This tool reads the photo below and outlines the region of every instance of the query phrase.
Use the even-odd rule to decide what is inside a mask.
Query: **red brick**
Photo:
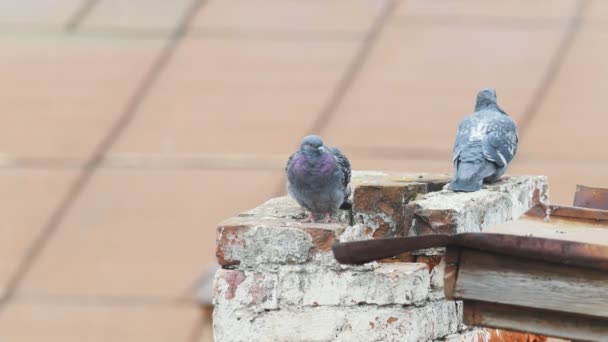
[[[488,342],[542,342],[547,341],[547,337],[545,336],[516,332],[504,330],[494,329],[485,329],[490,335]]]
[[[217,272],[217,277],[223,279],[227,283],[229,287],[225,294],[225,299],[229,300],[234,298],[237,289],[240,284],[245,280],[245,276],[243,272],[235,270],[221,269]]]
[[[353,215],[355,222],[368,225],[367,232],[374,238],[406,236],[409,229],[410,216],[405,205],[414,200],[418,195],[439,190],[449,181],[449,177],[445,175],[381,173],[376,175],[372,174],[362,177],[356,181],[353,198]]]
[[[455,211],[451,210],[429,210],[421,208],[418,204],[412,203],[407,205],[406,211],[415,218],[415,225],[409,228],[413,228],[417,235],[444,234],[453,234],[457,228],[457,224],[453,219]]]
[[[232,266],[240,264],[240,260],[235,260],[226,256],[226,252],[227,248],[238,246],[245,248],[245,242],[242,235],[245,231],[250,230],[250,226],[236,225],[233,226],[229,225],[220,225],[218,228],[218,233],[216,245],[216,256],[219,264],[223,266]]]
[[[391,258],[387,258],[378,260],[379,263],[391,263],[412,262],[416,262],[416,256],[415,256],[408,252],[404,253],[403,253]]]
[[[323,252],[329,252],[336,239],[336,232],[335,230],[319,228],[303,228],[312,238],[314,251]]]
[[[416,262],[419,263],[425,263],[427,266],[428,271],[431,272],[434,268],[436,266],[440,263],[443,257],[444,256],[438,255],[432,255],[428,256],[424,255],[420,255],[416,257]]]

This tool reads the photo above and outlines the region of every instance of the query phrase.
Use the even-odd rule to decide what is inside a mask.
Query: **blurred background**
[[[304,135],[315,132],[347,154],[354,169],[406,171],[451,172],[451,150],[458,121],[473,111],[476,92],[483,87],[496,87],[500,105],[518,122],[521,147],[508,173],[549,175],[553,203],[571,204],[576,183],[608,188],[606,81],[608,77],[608,1],[575,0],[400,0],[0,0],[0,295],[0,341],[184,341],[211,341],[210,318],[195,300],[214,257],[215,225],[221,220],[285,192],[284,163]]]

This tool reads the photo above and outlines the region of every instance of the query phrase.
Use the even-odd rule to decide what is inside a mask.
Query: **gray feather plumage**
[[[515,123],[497,104],[496,95],[494,89],[484,89],[478,93],[475,113],[462,120],[459,126],[454,145],[453,160],[455,169],[454,178],[447,189],[458,191],[475,191],[480,189],[483,182],[489,182],[494,181],[504,174],[517,151],[518,135]]]
[[[323,215],[330,215],[338,209],[350,196],[351,167],[348,159],[338,148],[324,146],[320,136],[308,136],[303,139],[299,150],[292,154],[287,161],[286,170],[288,182],[288,192],[300,205],[306,209],[315,217]]]

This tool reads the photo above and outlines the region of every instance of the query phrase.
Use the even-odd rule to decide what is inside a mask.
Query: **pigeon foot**
[[[300,221],[302,223],[316,222],[315,219],[314,215],[311,213],[309,213],[307,217]]]

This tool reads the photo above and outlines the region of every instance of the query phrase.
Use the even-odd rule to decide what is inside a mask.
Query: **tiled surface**
[[[313,41],[293,42],[273,41],[202,39],[186,38],[176,53],[170,65],[151,91],[125,136],[119,140],[113,151],[121,153],[184,154],[243,154],[288,153],[311,127],[323,106],[329,99],[349,61],[355,52],[357,44],[352,42],[319,42]]]
[[[329,143],[339,145],[350,158],[355,169],[402,171],[451,172],[451,146],[459,119],[471,112],[478,88],[496,86],[501,104],[521,125],[538,89],[540,106],[522,132],[520,149],[509,174],[548,174],[553,203],[571,204],[576,183],[608,187],[608,158],[605,151],[604,79],[608,78],[608,6],[601,0],[589,1],[579,34],[565,34],[581,2],[576,0],[508,1],[397,0],[394,12],[384,18],[377,39],[366,40],[374,23],[392,2],[377,0],[286,1],[272,0],[235,0],[181,1],[0,0],[0,209],[4,218],[0,226],[0,293],[8,297],[0,303],[0,341],[211,341],[210,319],[191,307],[192,282],[214,261],[215,226],[219,220],[256,205],[284,189],[283,164],[303,136],[316,125]],[[105,162],[86,170],[80,166],[107,137]],[[169,33],[183,26],[191,30],[168,45]],[[575,37],[563,55],[557,54],[566,37]],[[17,279],[15,291],[3,291],[10,278]],[[49,240],[39,240],[45,228]]]
[[[539,86],[542,76],[563,33],[562,25],[553,29],[485,28],[429,26],[415,27],[392,24],[385,29],[369,59],[338,110],[323,132],[339,145],[358,146],[380,146],[394,148],[412,148],[450,151],[459,121],[473,111],[477,90],[482,87],[495,86],[500,105],[517,120],[521,117],[535,89]]]
[[[41,26],[47,29],[58,29],[66,25],[79,9],[83,2],[82,0],[21,0],[17,1],[11,0],[0,0],[0,26],[15,26],[23,28],[30,26]]]
[[[452,164],[450,160],[435,160],[411,158],[401,160],[384,157],[379,159],[356,155],[349,158],[353,165],[357,165],[357,169],[362,170],[379,170],[393,172],[410,172],[414,173],[424,171],[422,172],[441,173],[452,173]]]
[[[122,30],[140,30],[144,32],[147,30],[156,31],[161,30],[170,31],[176,28],[180,19],[183,17],[188,7],[192,0],[175,0],[171,1],[159,0],[100,0],[91,13],[84,20],[79,27],[84,30],[106,30],[116,32]]]
[[[374,18],[380,11],[385,2],[384,0],[320,0],[298,1],[268,0],[209,0],[206,8],[197,15],[192,24],[193,27],[207,29],[211,31],[219,29],[229,29],[235,31],[260,31],[264,32],[273,31],[277,32],[304,31],[330,32],[337,31],[357,33],[364,33],[371,24]]]
[[[597,48],[608,41],[608,31],[599,31],[591,29],[583,29],[573,47],[572,51],[566,57],[559,73],[539,111],[539,115],[531,123],[526,139],[522,141],[522,154],[529,159],[549,158],[555,160],[571,160],[577,162],[596,162],[601,161],[608,165],[608,154],[605,150],[592,145],[606,140],[608,130],[605,124],[608,117],[606,109],[600,104],[605,95],[603,83],[608,77],[608,49]]]
[[[116,121],[162,46],[162,41],[128,41],[63,37],[41,38],[28,36],[20,38],[15,37],[7,38],[0,36],[2,47],[0,67],[0,107],[3,113],[0,117],[0,150],[9,155],[19,157],[56,157],[87,158]]]
[[[559,204],[572,205],[577,184],[589,186],[608,188],[608,163],[604,162],[583,162],[579,163],[570,161],[534,162],[519,161],[513,165],[509,172],[511,174],[541,174],[546,175],[549,179],[550,185],[550,201]]]
[[[58,170],[21,170],[9,169],[0,171],[0,210],[2,217],[0,224],[0,296],[4,291],[8,282],[21,266],[29,248],[40,233],[55,210],[68,193],[69,187],[77,175],[74,171]]]
[[[41,341],[56,342],[112,342],[135,341],[161,342],[172,341],[188,341],[197,322],[200,318],[200,313],[197,309],[190,307],[164,306],[156,305],[134,307],[126,306],[80,305],[76,303],[37,303],[29,301],[19,301],[9,304],[5,309],[0,320],[0,340],[15,342],[37,342]]]
[[[549,18],[567,18],[573,13],[579,1],[577,0],[542,0],[532,1],[522,0],[500,1],[470,0],[445,1],[443,0],[410,0],[405,1],[398,12],[399,16],[418,17],[416,16],[441,17],[449,16],[456,17],[503,18],[525,18],[535,20]]]
[[[608,2],[602,1],[597,1],[597,0],[590,3],[588,9],[585,14],[585,21],[588,23],[599,24],[603,24],[603,27],[608,27]]]
[[[261,203],[271,196],[277,184],[278,172],[266,172],[182,170],[101,170],[95,176],[77,204],[73,208],[49,246],[42,254],[39,261],[19,289],[22,294],[36,294],[133,297],[176,298],[183,294],[215,254],[215,228],[219,221],[245,210],[253,203]],[[57,269],[75,276],[70,277],[58,276]]]

